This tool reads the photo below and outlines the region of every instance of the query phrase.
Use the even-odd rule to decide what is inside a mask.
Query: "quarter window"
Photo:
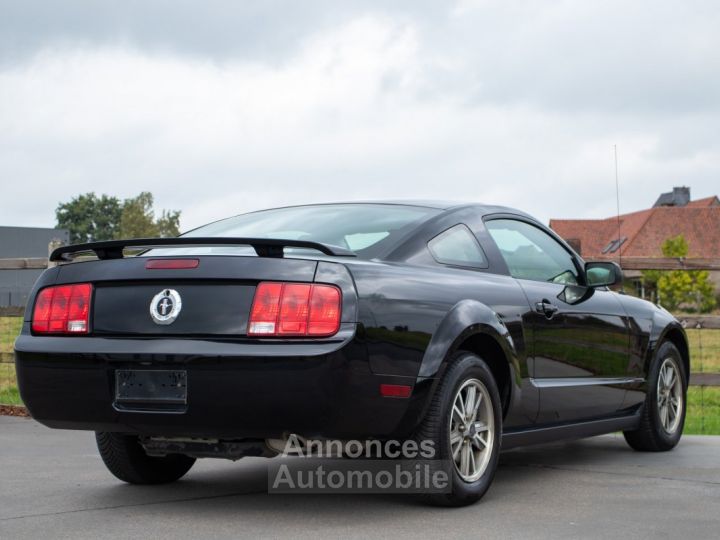
[[[482,268],[487,268],[487,261],[481,248],[471,231],[464,225],[460,224],[449,229],[440,234],[428,242],[428,248],[433,258],[439,263],[456,266]]]
[[[506,219],[498,219],[486,222],[486,227],[499,249],[506,263],[511,274],[514,278],[566,284],[578,285],[578,273],[572,257],[568,251],[551,236],[539,228],[524,222]]]

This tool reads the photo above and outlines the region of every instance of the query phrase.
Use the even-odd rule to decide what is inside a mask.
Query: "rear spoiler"
[[[233,246],[240,245],[251,246],[260,257],[282,258],[284,254],[284,247],[290,247],[312,249],[331,256],[352,257],[357,256],[354,252],[342,247],[309,241],[260,238],[183,237],[173,238],[153,238],[118,240],[88,243],[65,246],[55,249],[49,257],[49,261],[62,261],[69,262],[79,255],[93,253],[99,260],[118,259],[124,258],[124,249],[141,248],[145,249],[175,246]]]

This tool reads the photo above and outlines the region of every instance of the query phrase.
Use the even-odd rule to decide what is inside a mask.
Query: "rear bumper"
[[[214,340],[184,339],[141,339],[70,337],[37,337],[21,334],[16,343],[16,367],[21,395],[32,416],[45,425],[56,428],[122,432],[149,435],[208,437],[226,439],[255,438],[277,438],[288,433],[336,438],[399,437],[410,434],[420,419],[432,381],[417,384],[410,399],[382,398],[379,392],[379,384],[415,384],[415,378],[374,375],[369,368],[364,344],[354,338],[354,329],[346,328],[345,340],[333,342],[259,344]],[[119,410],[115,405],[115,372],[119,369],[187,370],[188,403],[183,411],[139,410]]]

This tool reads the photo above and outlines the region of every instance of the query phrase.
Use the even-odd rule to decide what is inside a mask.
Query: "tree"
[[[696,271],[677,270],[675,271],[643,271],[643,278],[647,284],[655,284],[659,302],[671,312],[682,308],[704,312],[712,311],[717,303],[714,293],[713,285],[709,280],[709,271]],[[668,257],[686,257],[689,250],[688,245],[683,236],[679,236],[667,239],[662,246],[663,256]]]
[[[163,237],[172,237],[180,235],[179,228],[180,211],[175,211],[163,210],[160,218],[157,219],[156,224],[158,232],[158,236]]]
[[[82,194],[65,203],[61,203],[56,210],[57,227],[69,229],[71,243],[78,243],[108,240],[116,238],[167,237],[179,236],[179,227],[180,211],[164,210],[156,220],[153,208],[154,198],[151,192],[142,192],[138,196],[121,201],[117,198],[104,195],[99,197],[92,193]]]
[[[56,210],[57,227],[69,230],[71,243],[81,243],[95,241],[109,240],[115,237],[121,214],[121,204],[117,198],[104,195],[97,197],[94,192],[80,195],[67,202],[59,204]]]
[[[126,199],[123,203],[119,227],[116,234],[117,238],[169,237],[179,235],[179,224],[180,212],[163,210],[160,218],[155,219],[153,207],[154,201],[152,193],[148,192],[142,192],[137,197]]]

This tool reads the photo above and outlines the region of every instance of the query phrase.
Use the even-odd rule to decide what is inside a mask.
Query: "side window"
[[[459,224],[441,233],[428,242],[428,248],[432,256],[438,263],[464,267],[485,268],[488,266],[486,258],[479,244],[473,234],[465,225]]]
[[[524,222],[507,219],[486,221],[486,227],[499,249],[513,277],[523,279],[574,285],[578,284],[578,273],[572,257],[568,251],[552,237],[539,228]]]

